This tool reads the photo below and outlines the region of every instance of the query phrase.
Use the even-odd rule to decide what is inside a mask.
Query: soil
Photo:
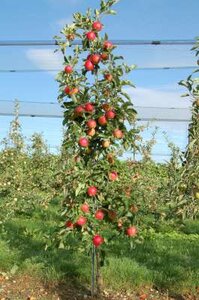
[[[34,278],[30,276],[26,275],[22,275],[18,276],[10,277],[4,276],[0,276],[0,300],[83,300],[87,299],[89,300],[93,299],[108,300],[158,300],[199,300],[199,288],[197,288],[195,292],[189,293],[185,295],[169,295],[166,293],[162,293],[155,288],[147,287],[142,288],[140,291],[124,292],[126,291],[116,292],[105,290],[102,292],[102,296],[97,298],[91,298],[89,290],[83,286],[78,285],[73,282],[63,282],[56,284],[47,284],[43,283],[39,278]]]

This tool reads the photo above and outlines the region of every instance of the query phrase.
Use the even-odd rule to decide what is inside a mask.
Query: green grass
[[[174,292],[180,292],[189,290],[199,285],[199,246],[198,221],[186,222],[181,232],[169,231],[168,233],[164,232],[148,232],[146,236],[143,244],[139,244],[135,249],[131,249],[126,240],[117,240],[112,248],[107,248],[108,253],[106,262],[102,270],[105,285],[114,289],[130,289],[142,286],[151,285]],[[47,212],[43,212],[36,210],[32,217],[27,218],[21,216],[11,221],[6,223],[4,231],[1,233],[0,244],[0,272],[24,273],[36,276],[47,282],[65,280],[73,278],[73,280],[85,284],[90,284],[90,257],[71,250],[58,249],[45,251],[43,236],[57,222],[56,205],[52,205]]]

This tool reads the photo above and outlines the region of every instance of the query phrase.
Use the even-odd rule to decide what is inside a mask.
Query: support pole
[[[94,298],[95,292],[95,248],[93,244],[92,247],[91,262],[92,266],[91,267],[92,272],[91,277],[91,297]]]

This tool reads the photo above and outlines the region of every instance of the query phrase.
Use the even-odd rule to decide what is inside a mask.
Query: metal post
[[[93,244],[92,247],[91,262],[92,266],[90,267],[92,267],[91,282],[91,297],[93,298],[95,294],[95,248]]]

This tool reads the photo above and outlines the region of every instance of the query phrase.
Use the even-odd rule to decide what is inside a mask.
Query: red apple
[[[97,210],[95,214],[95,218],[99,220],[103,220],[104,216],[104,212],[101,210]]]
[[[72,66],[69,65],[65,66],[65,70],[64,68],[65,73],[70,74],[74,71],[73,70]]]
[[[113,47],[113,46],[112,42],[109,41],[105,41],[103,45],[103,48],[107,50],[110,49],[114,48]]]
[[[87,127],[91,129],[92,128],[96,128],[97,124],[95,120],[91,119],[87,121],[87,124],[86,122]]]
[[[136,236],[138,231],[136,227],[134,226],[130,226],[130,227],[126,229],[126,234],[131,237],[132,237]]]
[[[119,139],[123,138],[123,134],[124,135],[122,131],[119,129],[115,129],[113,132],[114,137]]]
[[[79,143],[79,146],[86,148],[89,146],[89,140],[85,137],[81,137],[79,140],[78,145]]]
[[[95,65],[99,63],[101,59],[101,56],[98,54],[92,54],[90,57],[90,61]]]
[[[90,211],[90,208],[88,204],[87,203],[83,203],[85,204],[82,204],[80,208],[82,212],[87,213],[91,212]]]
[[[96,196],[97,192],[97,188],[94,186],[90,186],[89,188],[88,186],[87,192],[88,196],[92,197]]]
[[[91,41],[95,40],[96,38],[96,36],[95,32],[91,31],[89,32],[87,32],[86,35],[87,39]]]
[[[104,73],[104,77],[107,81],[111,82],[113,79],[113,78],[112,74],[108,73],[106,73],[105,75]]]
[[[74,224],[70,221],[66,221],[65,226],[68,228],[73,229],[74,228]]]
[[[103,27],[102,23],[99,21],[95,21],[92,25],[92,29],[97,31],[101,31]]]
[[[95,235],[93,238],[93,243],[95,247],[97,247],[101,245],[103,242],[104,244],[104,238],[103,237],[99,235]]]
[[[85,64],[84,65],[87,71],[93,71],[94,69],[94,65],[90,60],[86,60]]]
[[[82,116],[82,115],[84,111],[84,107],[81,105],[80,105],[76,107],[74,111],[76,116]]]
[[[114,181],[118,179],[118,173],[115,171],[113,171],[109,173],[108,176],[110,181]]]
[[[98,122],[101,126],[105,126],[107,124],[107,120],[105,116],[102,116],[98,118]]]
[[[107,119],[114,119],[116,114],[115,113],[114,111],[110,110],[106,112],[105,115]]]
[[[68,95],[70,95],[71,91],[71,88],[67,86],[66,88],[65,86],[64,92]]]
[[[108,60],[109,56],[108,53],[104,52],[101,54],[101,59],[105,61]]]
[[[87,220],[87,218],[83,216],[80,216],[76,222],[77,225],[82,226],[86,224]]]
[[[89,128],[91,129],[87,130],[87,135],[92,137],[93,136],[94,136],[96,132],[94,128]]]
[[[94,105],[91,103],[86,103],[84,106],[85,111],[88,112],[93,112],[94,110]]]

